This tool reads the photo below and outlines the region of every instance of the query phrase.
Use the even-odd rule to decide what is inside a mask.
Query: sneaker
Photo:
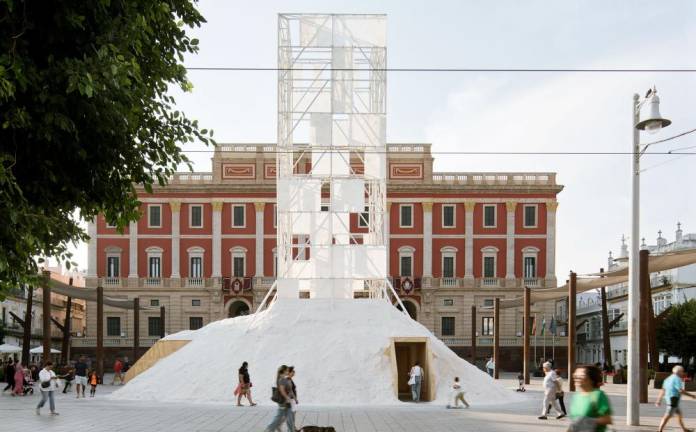
[[[567,415],[565,414],[560,414],[555,418],[557,419],[561,419],[565,417]]]
[[[539,416],[538,419],[542,420],[546,420],[547,418],[547,416],[543,415],[541,416]]]
[[[56,416],[57,416],[60,414],[56,412],[52,412],[49,414]]]

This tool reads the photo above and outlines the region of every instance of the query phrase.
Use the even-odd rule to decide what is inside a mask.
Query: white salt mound
[[[277,368],[280,364],[295,365],[299,400],[302,405],[399,405],[392,381],[392,366],[390,354],[391,337],[429,337],[436,390],[436,403],[445,404],[449,402],[453,377],[459,376],[468,401],[476,405],[507,403],[520,400],[519,396],[458,356],[421,324],[411,319],[383,300],[282,299],[255,317],[251,315],[214,322],[196,331],[172,335],[171,339],[191,339],[190,343],[157,363],[111,395],[113,399],[230,403],[237,398],[232,393],[238,382],[238,369],[243,361],[248,361],[254,401],[264,405],[272,405],[270,398]]]

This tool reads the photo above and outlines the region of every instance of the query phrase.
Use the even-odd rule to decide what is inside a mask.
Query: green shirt
[[[570,409],[570,415],[571,419],[579,418],[583,417],[598,418],[603,416],[612,414],[610,403],[605,393],[598,389],[596,389],[589,393],[578,392],[573,396]],[[596,428],[597,432],[602,432],[606,431],[606,425],[600,425]]]

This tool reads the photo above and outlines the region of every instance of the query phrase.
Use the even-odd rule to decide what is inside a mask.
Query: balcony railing
[[[546,344],[546,346],[567,346],[567,338],[564,336],[557,336],[553,338],[550,336],[544,338],[544,337],[537,336],[536,345],[539,346]],[[455,337],[443,336],[439,338],[448,346],[471,346],[471,337]],[[500,336],[500,346],[523,346],[523,337],[509,336]],[[493,346],[493,336],[478,336],[476,339],[477,346]],[[530,335],[530,343],[534,344],[534,337]]]
[[[556,185],[555,173],[477,173],[439,172],[435,172],[432,177],[434,183],[472,185]]]
[[[186,281],[186,286],[189,287],[204,287],[205,285],[205,280],[206,279],[198,277],[200,278],[187,278]]]
[[[150,277],[146,278],[142,278],[141,281],[142,286],[157,287],[162,287],[163,285],[163,279],[161,278],[155,278]]]
[[[524,277],[522,281],[523,286],[533,288],[537,288],[542,286],[542,280],[539,278],[534,277],[532,278],[528,277]]]
[[[201,172],[187,173],[184,172],[180,173],[175,173],[171,179],[169,184],[209,184],[213,182],[213,174],[209,172]]]
[[[610,299],[626,295],[628,294],[628,286],[625,285],[623,286],[611,289],[607,291],[607,298]]]
[[[459,285],[459,278],[447,277],[445,278],[441,278],[440,281],[440,287],[447,287],[445,288],[454,287],[458,287]]]
[[[133,347],[133,337],[124,337],[106,336],[104,339],[104,347]],[[96,347],[97,337],[76,337],[71,339],[71,345],[74,347]],[[139,337],[139,346],[144,347],[151,347],[161,338],[157,337]]]
[[[107,278],[103,278],[103,282],[104,286],[121,286],[122,284],[122,279],[118,277],[105,277]]]
[[[495,277],[484,277],[479,280],[481,288],[482,287],[499,287],[500,285],[500,279]]]

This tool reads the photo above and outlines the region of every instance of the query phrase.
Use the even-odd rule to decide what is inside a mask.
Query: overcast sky
[[[282,1],[231,2],[204,0],[198,4],[208,23],[192,33],[200,39],[200,54],[186,59],[187,66],[275,67],[277,56],[277,13],[288,12],[384,13],[388,15],[388,66],[396,68],[696,68],[696,1],[501,1]],[[667,137],[696,127],[696,73],[577,74],[573,73],[417,73],[392,72],[388,74],[388,142],[432,142],[432,151],[630,151],[632,94],[656,85],[660,94],[662,115],[673,120],[673,125],[654,136],[643,135],[644,142]],[[606,265],[608,250],[618,251],[621,235],[630,231],[630,157],[626,155],[576,156],[435,156],[436,171],[554,171],[565,188],[559,196],[557,223],[557,276],[563,281],[571,269],[581,273],[593,272]],[[193,71],[188,74],[195,87],[191,94],[175,93],[181,109],[206,128],[213,128],[218,142],[276,142],[276,72],[213,72]],[[648,155],[641,160],[647,169],[642,177],[641,233],[653,244],[659,228],[670,241],[680,220],[686,232],[696,232],[696,156],[683,157]],[[654,148],[658,150],[696,146],[696,133]],[[210,171],[210,153],[191,153],[197,171]],[[86,267],[86,247],[81,244],[76,254],[82,268]],[[187,145],[186,150],[206,149],[198,145]]]

